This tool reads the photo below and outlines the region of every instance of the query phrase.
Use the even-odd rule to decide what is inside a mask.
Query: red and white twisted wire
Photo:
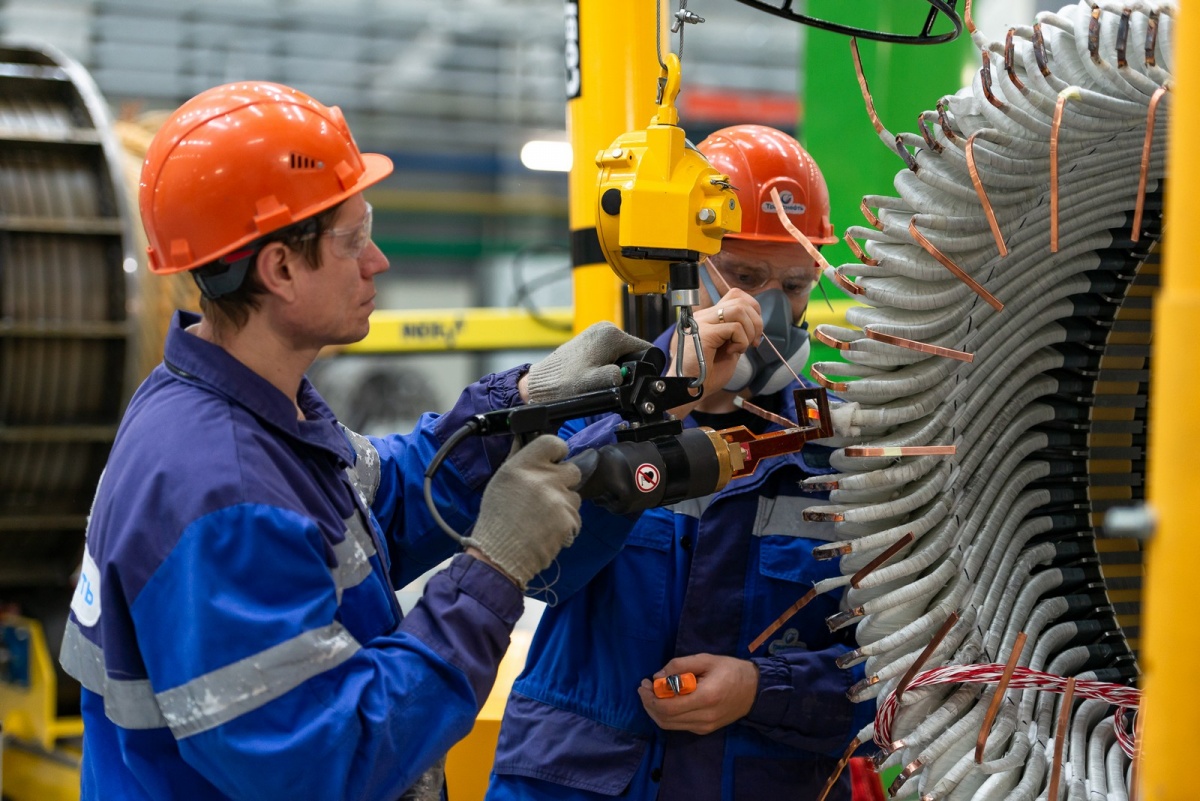
[[[1006,666],[1002,664],[945,665],[921,672],[904,688],[904,692],[930,685],[967,683],[984,684],[999,684]],[[1136,708],[1140,702],[1142,692],[1135,687],[1092,680],[1075,680],[1074,697],[1102,700],[1122,708]],[[1014,668],[1008,688],[1019,689],[1034,689],[1047,692],[1064,693],[1069,678],[1018,666]],[[893,691],[879,704],[875,721],[875,742],[883,748],[890,748],[893,741],[891,731],[900,703]],[[1124,726],[1119,724],[1116,728],[1123,749],[1132,757],[1132,742],[1126,744]]]

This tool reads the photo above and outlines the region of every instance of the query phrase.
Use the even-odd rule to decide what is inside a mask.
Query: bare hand
[[[758,302],[748,293],[735,288],[728,291],[715,306],[696,311],[694,315],[699,328],[701,343],[707,368],[704,390],[706,395],[720,390],[729,382],[740,355],[760,341],[763,331],[761,312]],[[693,341],[684,342],[683,376],[695,376],[700,374]],[[674,360],[678,350],[678,331],[672,337],[669,348],[672,363],[668,368],[667,375],[677,375]],[[692,410],[688,405],[671,411],[681,418]]]
[[[759,669],[752,662],[732,657],[705,654],[673,658],[653,678],[688,672],[695,674],[698,688],[692,693],[664,699],[657,698],[652,691],[652,679],[642,680],[638,693],[645,709],[654,722],[663,730],[682,730],[702,735],[709,734],[746,716],[752,707],[757,694]]]

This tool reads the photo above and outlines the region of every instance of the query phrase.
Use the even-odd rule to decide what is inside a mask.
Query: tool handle
[[[653,693],[659,698],[668,698],[691,693],[697,688],[697,679],[693,673],[674,674],[653,680]]]

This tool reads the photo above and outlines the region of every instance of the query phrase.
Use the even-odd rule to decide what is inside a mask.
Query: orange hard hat
[[[223,85],[200,93],[176,110],[154,137],[142,167],[139,197],[140,212],[149,243],[149,270],[163,275],[201,267],[273,231],[312,216],[377,183],[392,172],[392,162],[384,155],[360,152],[339,108],[326,106],[293,88],[263,81]]]
[[[768,126],[744,124],[718,130],[698,144],[697,148],[719,172],[727,174],[742,204],[742,222],[740,234],[727,234],[726,238],[747,240],[795,242],[778,218],[771,195],[772,188],[777,189],[791,222],[815,244],[830,244],[837,241],[830,220],[830,203],[827,185],[819,168],[807,151],[790,135]]]

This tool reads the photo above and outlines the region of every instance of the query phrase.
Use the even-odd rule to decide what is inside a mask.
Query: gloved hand
[[[580,497],[572,488],[582,479],[578,466],[561,461],[568,455],[568,445],[555,435],[542,435],[511,455],[493,475],[483,494],[479,516],[471,536],[464,539],[464,544],[478,549],[490,561],[524,588],[533,577],[549,566],[560,550],[572,543],[581,526],[579,511]]]
[[[619,357],[649,348],[652,344],[625,332],[610,322],[600,322],[594,324],[556,349],[543,360],[531,366],[527,378],[528,402],[539,403],[568,398],[588,392],[619,386],[622,380],[619,367],[614,363]]]

